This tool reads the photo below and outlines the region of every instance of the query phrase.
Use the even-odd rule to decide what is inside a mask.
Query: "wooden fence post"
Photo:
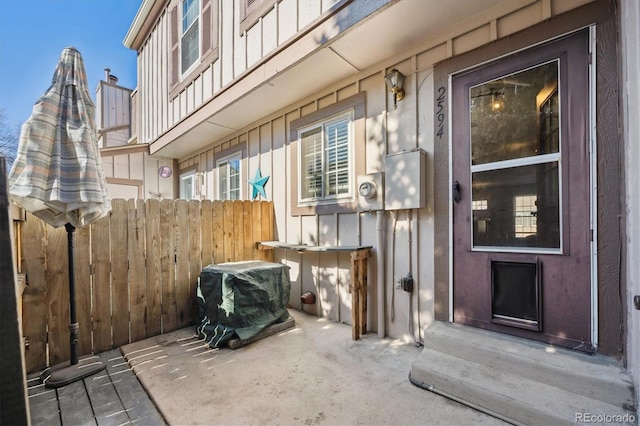
[[[93,299],[93,330],[94,352],[100,352],[112,349],[111,322],[111,291],[110,268],[111,266],[109,242],[110,237],[109,222],[109,216],[100,219],[90,225],[92,242],[91,246],[92,252],[92,263],[93,285],[92,289]],[[76,251],[80,250],[76,247]]]
[[[158,200],[154,200],[150,199],[146,201],[146,271],[147,284],[146,288],[147,296],[147,316],[146,314],[148,336],[153,336],[161,334],[161,293],[162,285],[161,262],[161,244],[160,221],[160,204]]]
[[[17,286],[13,256],[5,254],[13,252],[12,235],[12,226],[9,215],[9,202],[8,198],[6,165],[4,157],[0,157],[0,249],[5,255],[0,257],[0,337],[0,372],[0,408],[0,424],[30,424],[26,385],[25,364],[22,349],[22,336],[20,332],[20,321],[18,317],[18,304],[16,290]]]
[[[129,303],[129,279],[128,262],[129,260],[127,227],[128,219],[126,201],[122,199],[114,199],[111,204],[112,208],[110,216],[110,224],[111,270],[111,289],[112,293],[111,298],[113,346],[118,347],[123,345],[129,343],[129,314],[130,310]]]
[[[146,285],[147,287],[145,260],[146,223],[145,218],[145,204],[143,200],[128,200],[127,204],[128,222],[128,241],[129,263],[129,288],[130,324],[131,342],[141,340],[147,337],[146,314],[146,304],[147,298]]]
[[[202,269],[201,253],[202,249],[201,236],[201,223],[200,202],[192,199],[189,203],[189,243],[189,280],[187,288],[180,288],[178,302],[182,310],[182,319],[181,326],[185,326],[197,320],[196,304],[195,303],[197,279]]]
[[[26,343],[25,356],[27,372],[43,370],[47,365],[47,298],[48,288],[46,276],[46,250],[47,242],[45,229],[47,224],[31,214],[27,214],[27,219],[22,229],[22,241],[24,253],[23,265],[26,278],[28,283],[23,294],[23,335]]]
[[[162,332],[164,333],[178,329],[177,317],[176,294],[176,273],[177,245],[181,243],[176,232],[179,222],[184,219],[180,217],[176,218],[178,212],[176,207],[182,200],[175,201],[170,199],[165,199],[160,202],[160,226],[161,258],[162,290],[161,301],[162,299]]]

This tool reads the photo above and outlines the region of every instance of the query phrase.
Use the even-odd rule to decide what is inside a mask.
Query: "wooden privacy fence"
[[[272,253],[256,249],[256,242],[274,239],[273,203],[264,201],[129,200],[113,199],[111,214],[93,224],[75,230],[75,261],[76,303],[79,331],[78,351],[79,355],[100,352],[189,325],[194,315],[195,286],[202,267],[214,263],[247,260],[273,260]],[[22,318],[27,372],[33,372],[69,360],[69,287],[67,235],[64,227],[54,228],[29,214],[21,229],[22,266],[26,275],[27,285],[23,294]]]

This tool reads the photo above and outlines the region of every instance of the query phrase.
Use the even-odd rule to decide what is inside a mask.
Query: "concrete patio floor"
[[[338,425],[438,425],[505,424],[497,419],[412,385],[408,377],[411,365],[422,349],[393,339],[381,339],[370,333],[353,342],[349,325],[334,322],[290,309],[296,323],[294,327],[237,349],[211,349],[194,335],[195,327],[189,327],[124,346],[120,350],[169,425],[238,425],[242,424],[279,425],[315,424]]]

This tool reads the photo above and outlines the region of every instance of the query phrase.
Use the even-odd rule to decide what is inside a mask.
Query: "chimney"
[[[112,75],[110,74],[110,70],[109,68],[105,68],[105,81],[109,83],[115,84],[118,82],[118,78],[114,75]]]

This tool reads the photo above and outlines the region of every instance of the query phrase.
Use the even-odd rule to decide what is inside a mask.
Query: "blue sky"
[[[0,0],[0,109],[4,110],[6,124],[10,126],[20,125],[30,117],[33,105],[49,87],[60,54],[65,47],[75,46],[82,54],[86,68],[90,92],[95,102],[95,91],[100,80],[104,80],[105,68],[110,68],[111,74],[117,76],[119,85],[132,89],[136,87],[136,52],[123,46],[123,41],[140,5],[142,0]]]

